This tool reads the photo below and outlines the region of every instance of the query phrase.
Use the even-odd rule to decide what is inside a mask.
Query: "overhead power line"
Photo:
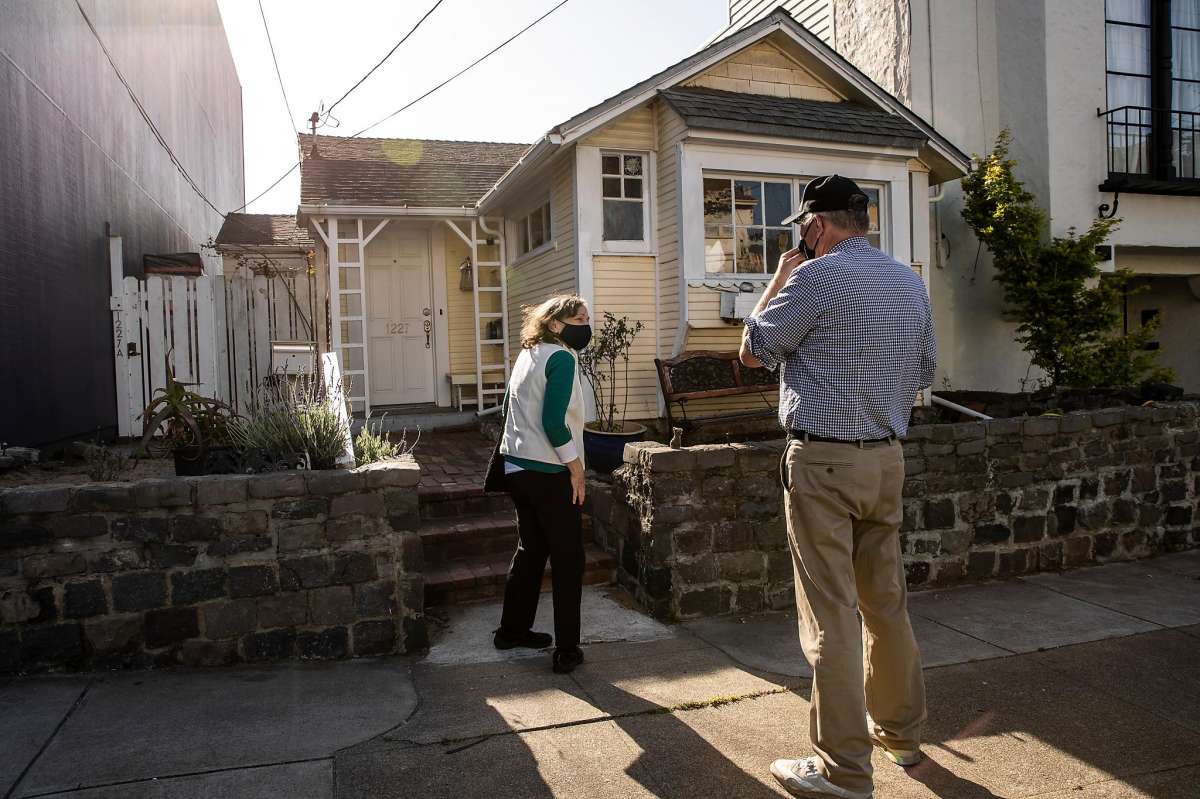
[[[397,49],[407,41],[433,12],[445,1],[438,0],[397,43],[396,43],[388,53],[340,97],[331,104],[324,112],[326,116],[331,115],[334,108],[362,84],[395,53]]]
[[[505,47],[565,5],[570,0],[561,0],[556,5],[488,52],[467,66],[428,91],[381,119],[353,134],[348,138],[355,138],[403,112],[430,96]],[[283,174],[253,199],[231,213],[240,212],[274,188],[293,172],[302,165],[299,159]],[[345,95],[337,101],[341,101]]]
[[[186,169],[150,116],[140,99],[119,68],[92,21],[83,8],[80,0],[76,0],[76,5],[93,36],[97,41],[110,65],[125,88],[139,113],[150,129],[159,145],[165,150],[174,166],[192,189],[207,205],[223,218],[225,214],[208,198]]]
[[[289,129],[292,133],[296,133],[295,118],[289,101],[274,47],[262,0],[258,0],[258,5],[262,19],[264,28],[279,84],[288,115]]]
[[[542,15],[484,55],[428,91],[395,111],[357,132],[351,137],[357,137],[392,118],[421,101],[475,67],[519,37],[566,4],[570,0],[562,0]]]

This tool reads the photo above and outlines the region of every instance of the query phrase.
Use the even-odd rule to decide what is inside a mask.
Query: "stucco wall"
[[[106,228],[123,238],[126,274],[140,274],[143,253],[195,252],[219,229],[221,218],[188,187],[137,111],[75,3],[16,0],[0,7],[0,187],[0,372],[11,377],[0,401],[0,438],[14,444],[41,444],[116,427]],[[210,200],[224,212],[244,203],[241,90],[215,0],[167,4],[154,0],[84,0],[83,6],[118,66],[184,166]]]

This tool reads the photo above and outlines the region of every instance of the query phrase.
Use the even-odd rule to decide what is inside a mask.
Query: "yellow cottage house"
[[[695,350],[736,350],[744,314],[797,231],[779,223],[792,211],[808,178],[835,172],[856,179],[872,195],[872,237],[880,247],[924,275],[930,259],[930,187],[960,178],[970,166],[968,157],[785,12],[778,11],[553,128],[532,145],[467,142],[301,136],[302,186],[298,220],[316,243],[317,275],[329,304],[326,324],[318,324],[320,345],[339,353],[356,414],[495,405],[517,352],[521,308],[557,292],[579,292],[599,319],[606,310],[646,324],[634,347],[629,379],[629,419],[658,419],[664,413],[653,360]]]

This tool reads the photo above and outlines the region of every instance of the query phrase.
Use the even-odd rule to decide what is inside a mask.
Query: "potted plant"
[[[603,323],[595,333],[592,344],[580,354],[580,366],[593,391],[597,418],[585,425],[584,434],[585,455],[588,467],[602,473],[611,472],[622,464],[625,444],[643,440],[647,428],[642,425],[625,421],[628,398],[630,352],[635,338],[645,328],[641,320],[631,323],[628,317],[617,317],[606,310]],[[624,372],[624,388],[619,417],[617,412],[616,385],[618,362],[622,365]]]
[[[215,472],[210,466],[223,459],[219,457],[220,451],[229,448],[229,424],[233,414],[229,406],[219,400],[203,397],[175,379],[173,371],[168,368],[166,387],[159,389],[143,413],[144,431],[141,443],[144,450],[170,451],[174,455],[176,475],[198,475]]]

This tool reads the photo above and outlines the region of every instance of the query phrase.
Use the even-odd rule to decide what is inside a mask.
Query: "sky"
[[[556,124],[689,55],[702,46],[727,22],[727,0],[569,0],[563,7],[462,77],[365,135],[370,136],[516,142],[531,143]],[[310,113],[340,97],[399,41],[437,0],[261,0],[293,117],[289,119],[274,67],[257,0],[217,0],[242,86],[246,199],[254,198],[296,162],[295,129],[307,130]],[[559,0],[445,0],[379,70],[332,111],[340,126],[324,127],[320,133],[349,136],[423,94],[552,8]],[[299,197],[298,170],[245,210],[250,213],[295,213]]]

